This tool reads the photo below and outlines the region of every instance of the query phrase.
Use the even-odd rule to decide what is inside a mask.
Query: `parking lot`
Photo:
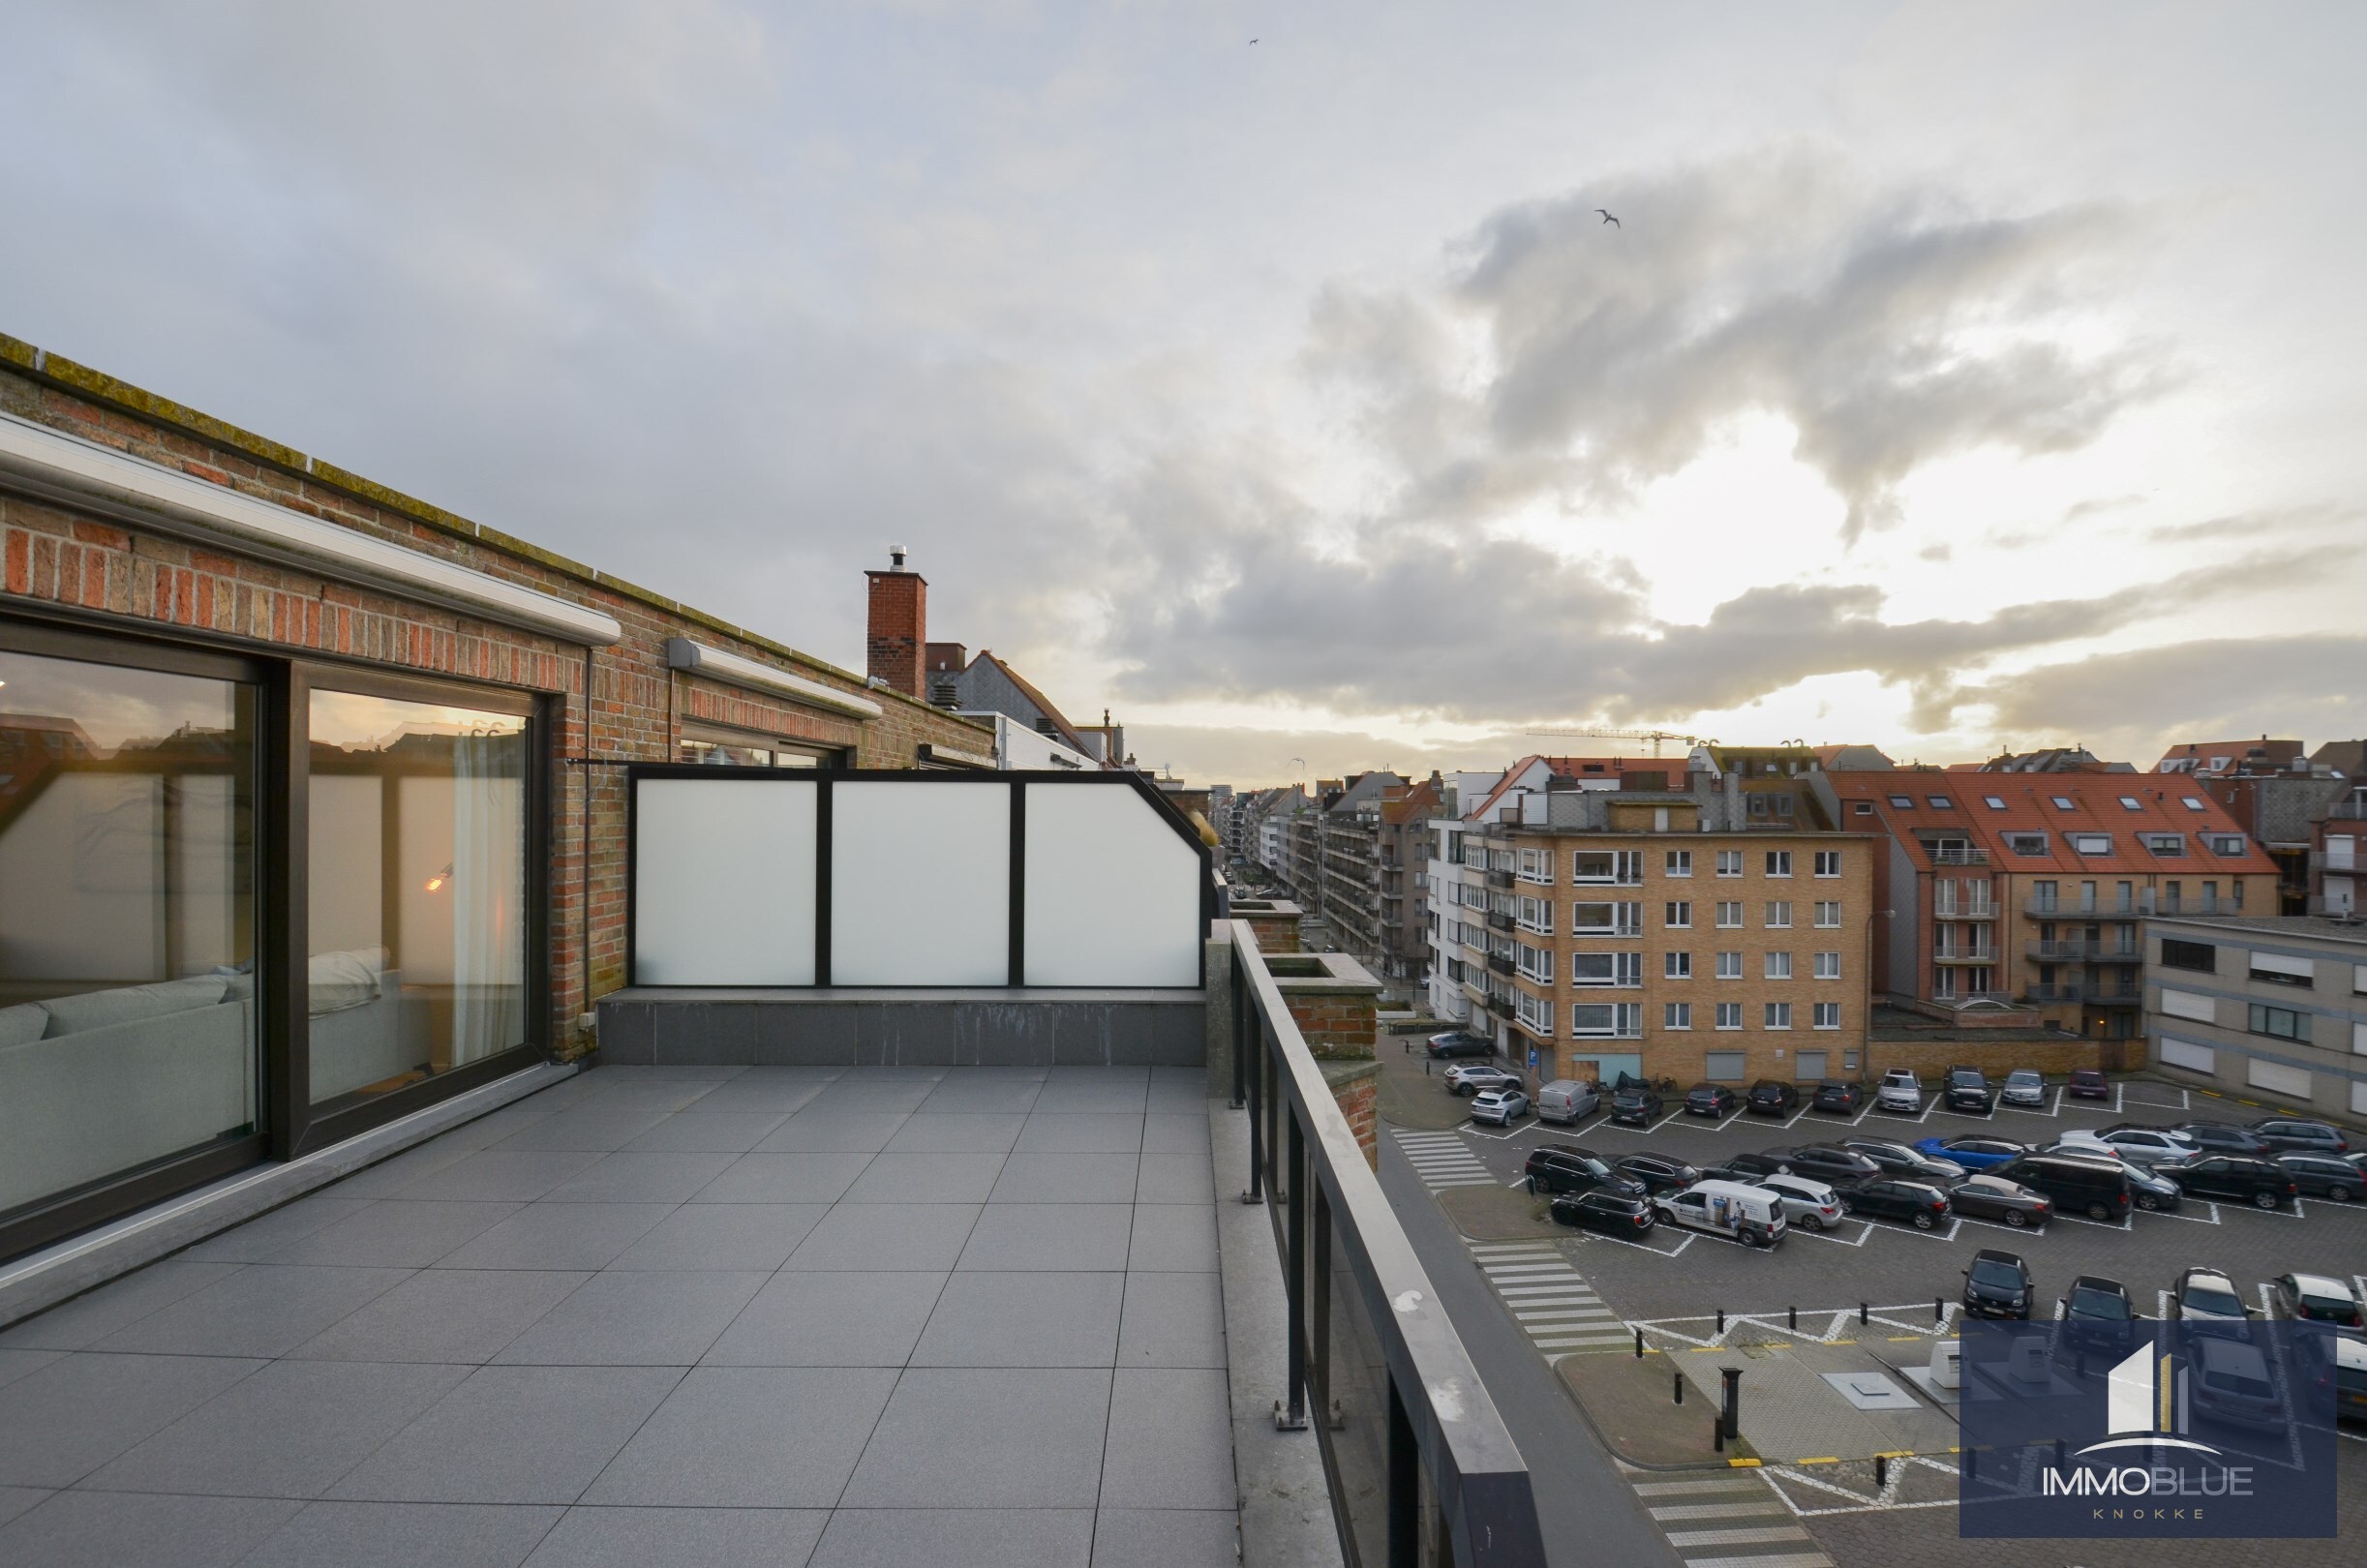
[[[2274,1211],[2189,1197],[2176,1213],[2137,1213],[2111,1225],[2059,1214],[2042,1229],[2014,1229],[1995,1221],[1955,1217],[1927,1232],[1888,1220],[1847,1219],[1822,1235],[1794,1227],[1782,1246],[1768,1251],[1663,1224],[1636,1243],[1554,1226],[1572,1260],[1621,1320],[1667,1326],[1670,1335],[1698,1338],[1689,1325],[1718,1312],[1789,1323],[1788,1309],[1800,1309],[1803,1334],[1827,1336],[1836,1312],[1864,1302],[1897,1319],[1920,1305],[1922,1324],[1929,1324],[1935,1297],[1951,1318],[1971,1254],[1988,1246],[2023,1256],[2037,1282],[2039,1312],[2047,1315],[2077,1275],[2102,1275],[2124,1282],[2142,1313],[2162,1312],[2170,1285],[2183,1269],[2200,1265],[2222,1268],[2265,1311],[2264,1282],[2288,1271],[2332,1275],[2367,1292],[2367,1206],[2309,1200]],[[1530,1116],[1508,1130],[1465,1123],[1455,1134],[1480,1169],[1507,1187],[1518,1186],[1529,1151],[1551,1144],[1581,1146],[1610,1161],[1646,1149],[1705,1168],[1740,1154],[1863,1135],[1904,1142],[1975,1131],[2036,1145],[2074,1128],[2097,1128],[2122,1121],[2163,1126],[2199,1118],[2241,1123],[2264,1111],[2166,1083],[2117,1081],[2113,1101],[2077,1101],[2052,1093],[2044,1110],[2000,1107],[1984,1118],[1941,1110],[1933,1094],[1914,1117],[1872,1109],[1846,1117],[1805,1109],[1781,1119],[1738,1112],[1715,1122],[1681,1114],[1679,1095],[1662,1120],[1642,1130],[1612,1125],[1600,1111],[1573,1127],[1542,1125]],[[1389,1064],[1407,1091],[1445,1096],[1442,1078],[1427,1078],[1418,1056]],[[1435,1182],[1472,1181],[1450,1160],[1434,1160]]]

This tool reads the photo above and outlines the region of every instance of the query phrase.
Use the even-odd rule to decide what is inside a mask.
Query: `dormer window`
[[[2111,838],[2109,834],[2096,833],[2071,833],[2068,838],[2071,847],[2075,853],[2084,856],[2104,856],[2111,853]]]
[[[2171,832],[2168,833],[2147,833],[2139,835],[2141,841],[2148,850],[2157,857],[2183,857],[2186,852],[2184,834]]]
[[[2224,856],[2242,856],[2246,851],[2246,841],[2242,834],[2205,834],[2205,841],[2214,853]]]

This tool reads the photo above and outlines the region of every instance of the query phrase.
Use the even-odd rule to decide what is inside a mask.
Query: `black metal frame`
[[[1289,1312],[1287,1404],[1276,1413],[1285,1426],[1311,1425],[1320,1447],[1345,1557],[1352,1568],[1372,1568],[1350,1527],[1348,1493],[1331,1430],[1331,1256],[1337,1240],[1365,1314],[1380,1336],[1389,1379],[1385,1568],[1412,1568],[1425,1561],[1422,1523],[1425,1496],[1435,1511],[1431,1560],[1489,1568],[1541,1568],[1545,1556],[1530,1472],[1494,1406],[1264,963],[1248,922],[1229,921],[1234,1104],[1246,1106],[1251,1133],[1249,1186],[1242,1199],[1265,1205],[1285,1273]],[[1429,1391],[1450,1390],[1454,1401],[1444,1408]]]
[[[254,948],[258,979],[257,1121],[252,1132],[165,1157],[0,1215],[0,1259],[16,1256],[263,1161],[295,1158],[541,1060],[549,1040],[549,934],[556,698],[531,689],[391,673],[383,667],[198,631],[182,632],[87,612],[12,601],[0,607],[0,648],[45,656],[237,681],[256,688]],[[530,718],[527,801],[527,1043],[503,1053],[362,1102],[310,1104],[304,956],[309,693],[314,685],[519,714]]]
[[[699,988],[662,985],[639,980],[637,970],[638,891],[638,785],[645,779],[683,778],[762,785],[809,783],[816,786],[815,977],[808,986],[776,987],[800,990],[831,986],[834,791],[835,783],[917,782],[934,786],[1006,789],[1009,797],[1009,944],[1005,985],[1023,987],[1027,784],[1131,788],[1197,856],[1199,893],[1194,932],[1206,932],[1216,917],[1216,881],[1211,850],[1185,817],[1140,775],[1132,771],[1074,771],[1054,769],[979,770],[721,768],[699,765],[635,763],[626,768],[626,983],[653,989]],[[902,986],[915,992],[972,987]],[[1199,989],[1198,980],[1176,989]]]

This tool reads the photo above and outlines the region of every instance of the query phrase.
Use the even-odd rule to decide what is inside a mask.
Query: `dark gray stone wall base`
[[[891,991],[846,988],[795,992],[634,988],[614,993],[598,1004],[598,1061],[620,1065],[688,1066],[1203,1066],[1206,1060],[1206,1005],[1199,991]]]

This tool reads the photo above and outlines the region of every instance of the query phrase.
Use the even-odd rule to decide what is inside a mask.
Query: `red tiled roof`
[[[2217,801],[2183,775],[2104,774],[1968,775],[1838,773],[1822,775],[1843,803],[1841,828],[1862,828],[1865,822],[1853,802],[1870,802],[1874,817],[1927,868],[1934,864],[1917,833],[1945,831],[1988,852],[1989,868],[2018,875],[2170,875],[2275,874],[2275,864]],[[2066,836],[2073,832],[2103,832],[2111,836],[2109,854],[2076,855]],[[2154,856],[2138,838],[2139,833],[2181,833],[2185,855]],[[2246,841],[2243,854],[2226,857],[2203,847],[2200,833],[2236,833]],[[2007,849],[2006,833],[2045,833],[2047,854],[2025,855]],[[2068,810],[2054,804],[2057,798],[2071,802]]]
[[[2182,770],[2208,773],[2212,760],[2225,758],[2230,767],[2244,761],[2255,748],[2260,748],[2268,763],[2282,763],[2303,755],[2303,742],[2296,740],[2272,740],[2264,738],[2220,742],[2192,743],[2173,746],[2156,763],[2153,771],[2164,771],[2172,762],[2180,764]]]

